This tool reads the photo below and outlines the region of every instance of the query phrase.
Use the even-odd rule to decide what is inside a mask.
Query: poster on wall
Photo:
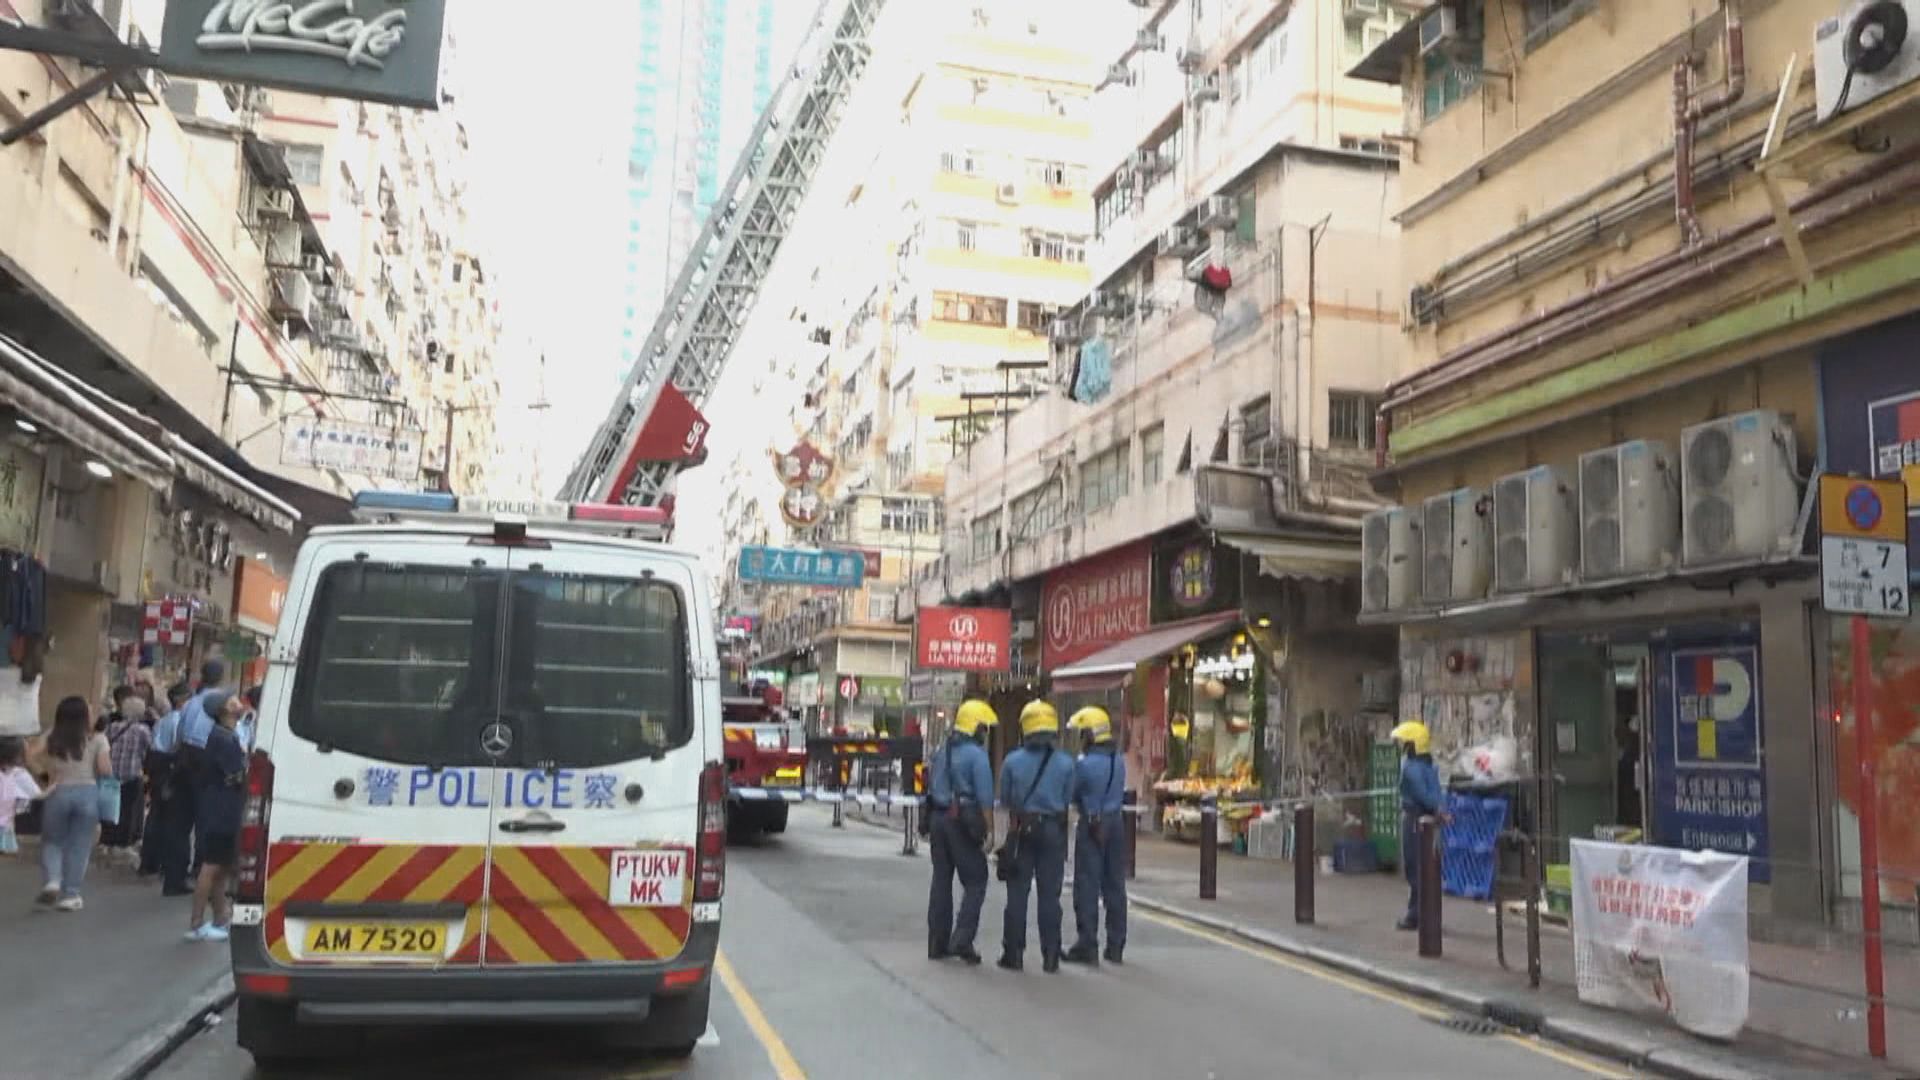
[[[1741,856],[1574,839],[1571,843],[1572,896],[1577,990],[1581,1001],[1613,1008],[1661,1011],[1687,1031],[1715,1039],[1733,1039],[1745,1026],[1749,1009],[1750,981],[1747,908],[1749,860]]]
[[[1874,714],[1873,744],[1868,748],[1875,762],[1878,850],[1881,895],[1888,902],[1911,903],[1920,874],[1920,815],[1912,811],[1920,802],[1920,698],[1920,619],[1872,626],[1868,697]],[[1859,732],[1853,703],[1855,688],[1850,656],[1850,629],[1845,620],[1834,620],[1828,641],[1831,678],[1831,714],[1835,723],[1835,760],[1832,774],[1837,798],[1833,809],[1841,895],[1851,899],[1862,896],[1858,820],[1867,793],[1861,784]]]
[[[1908,552],[1910,573],[1920,581],[1920,366],[1912,362],[1912,342],[1920,333],[1920,317],[1911,315],[1885,322],[1831,341],[1822,347],[1820,362],[1823,452],[1829,472],[1905,480],[1909,490]]]
[[[1715,850],[1752,857],[1752,879],[1763,883],[1770,880],[1761,685],[1758,644],[1754,639],[1734,639],[1718,643],[1665,646],[1656,651],[1655,736],[1651,766],[1653,781],[1653,841],[1679,848]]]

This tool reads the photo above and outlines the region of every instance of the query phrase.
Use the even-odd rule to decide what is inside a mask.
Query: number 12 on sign
[[[1822,539],[1823,606],[1830,612],[1866,615],[1870,617],[1904,619],[1910,615],[1907,551],[1905,544],[1828,535]]]

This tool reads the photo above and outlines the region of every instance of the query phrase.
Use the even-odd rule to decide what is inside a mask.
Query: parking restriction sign
[[[1906,539],[1907,491],[1904,482],[1825,475],[1820,478],[1821,567],[1823,605],[1829,612],[1898,619],[1908,618],[1911,610]]]

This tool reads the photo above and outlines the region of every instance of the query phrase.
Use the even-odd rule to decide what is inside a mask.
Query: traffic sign
[[[1820,479],[1822,604],[1828,612],[1901,619],[1909,618],[1911,610],[1906,537],[1908,509],[1906,484],[1899,480],[1871,480],[1824,474]]]
[[[841,698],[852,701],[859,697],[861,686],[859,679],[853,676],[845,676],[837,683]]]

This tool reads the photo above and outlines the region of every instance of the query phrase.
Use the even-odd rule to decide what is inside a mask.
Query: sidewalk
[[[1750,1018],[1746,1031],[1730,1046],[1695,1037],[1657,1016],[1642,1016],[1581,1004],[1575,991],[1572,938],[1566,928],[1542,923],[1543,984],[1537,992],[1527,987],[1524,917],[1507,919],[1507,957],[1514,970],[1502,971],[1496,958],[1493,912],[1487,903],[1447,898],[1443,912],[1444,958],[1420,959],[1415,935],[1392,929],[1405,906],[1406,886],[1399,874],[1323,875],[1316,878],[1316,925],[1302,927],[1293,922],[1293,865],[1220,852],[1215,901],[1198,900],[1199,848],[1143,833],[1138,840],[1137,875],[1128,888],[1138,907],[1192,921],[1471,1012],[1538,1029],[1548,1037],[1670,1076],[1889,1077],[1920,1075],[1920,1026],[1909,1011],[1889,1011],[1890,1061],[1882,1066],[1867,1059],[1859,956],[1753,942]],[[1920,959],[1909,950],[1888,954],[1888,1000],[1920,1004]],[[848,817],[899,833],[903,816],[848,807]]]
[[[139,882],[131,870],[96,859],[87,874],[84,911],[70,914],[36,908],[32,901],[40,886],[38,838],[22,837],[19,859],[0,859],[0,968],[9,974],[6,1005],[0,1012],[0,1076],[30,1080],[86,1077],[114,1080],[225,987],[230,965],[226,947],[182,942],[188,919],[188,898],[161,898],[158,882]]]

